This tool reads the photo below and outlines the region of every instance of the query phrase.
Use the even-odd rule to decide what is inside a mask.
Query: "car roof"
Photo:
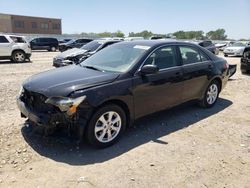
[[[122,40],[113,40],[115,39],[111,40],[113,39],[108,40],[104,39],[99,39],[95,40],[92,40],[103,44],[110,42],[119,42]]]
[[[146,40],[130,41],[125,41],[120,43],[131,45],[139,45],[152,47],[164,45],[171,44],[188,45],[186,44],[190,45],[190,44],[195,46],[199,46],[195,44],[190,42],[186,42],[174,40],[169,40],[170,39],[166,40]]]
[[[0,34],[0,36],[4,36],[13,37],[17,37],[24,38],[24,36],[14,35],[12,35]]]

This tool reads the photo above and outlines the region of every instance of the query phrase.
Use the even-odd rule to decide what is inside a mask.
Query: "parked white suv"
[[[0,33],[0,59],[9,59],[19,63],[20,62],[24,62],[27,58],[29,61],[31,54],[31,49],[29,43],[26,42],[24,38],[25,37],[10,35],[1,35]]]

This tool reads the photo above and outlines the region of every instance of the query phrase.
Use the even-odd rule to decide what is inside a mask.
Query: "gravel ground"
[[[69,139],[58,136],[52,137],[47,137],[31,132],[24,125],[26,120],[21,118],[15,102],[21,84],[25,79],[34,74],[47,70],[52,69],[52,58],[59,52],[34,52],[31,59],[32,63],[16,64],[6,61],[0,61],[1,74],[0,97],[0,107],[1,111],[0,122],[0,187],[182,187],[225,187],[246,188],[250,186],[250,76],[242,75],[239,69],[240,58],[227,58],[229,63],[238,64],[238,69],[221,94],[217,104],[211,109],[202,109],[194,105],[184,105],[146,117],[136,122],[136,126],[127,130],[121,141],[109,148],[98,150],[92,148],[84,143],[79,147],[73,144]]]

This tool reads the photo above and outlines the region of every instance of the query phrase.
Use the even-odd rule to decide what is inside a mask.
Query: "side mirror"
[[[159,70],[159,69],[156,65],[148,64],[149,65],[145,65],[141,68],[140,72],[142,75],[151,74],[157,73]]]

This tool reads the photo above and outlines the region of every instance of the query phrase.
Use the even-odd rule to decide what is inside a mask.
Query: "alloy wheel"
[[[121,118],[119,114],[113,111],[108,111],[100,116],[95,125],[95,131],[94,129],[96,139],[100,142],[105,143],[110,142],[116,138],[119,133],[121,129],[122,123]]]
[[[211,84],[207,92],[207,103],[211,105],[216,101],[218,94],[218,88],[216,84]]]

